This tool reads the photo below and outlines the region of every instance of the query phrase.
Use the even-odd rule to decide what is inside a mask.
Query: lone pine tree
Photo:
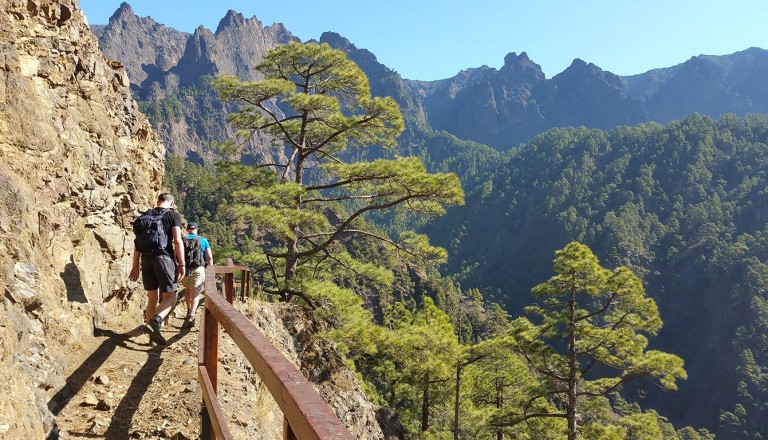
[[[587,246],[573,242],[555,253],[554,267],[556,275],[533,289],[533,295],[544,298],[543,304],[526,308],[528,312],[537,316],[541,323],[535,324],[524,318],[517,319],[515,336],[519,351],[531,366],[543,379],[540,392],[529,400],[531,409],[538,399],[554,399],[562,403],[563,411],[524,411],[506,422],[511,425],[534,417],[559,417],[567,419],[568,439],[575,440],[577,436],[580,403],[588,399],[604,396],[618,390],[628,382],[647,377],[655,380],[663,389],[676,390],[676,380],[687,378],[681,358],[672,354],[654,350],[647,350],[648,340],[645,335],[656,335],[663,325],[654,300],[646,296],[641,280],[624,266],[611,271],[600,266],[597,258]],[[562,347],[565,353],[561,355],[555,347]]]
[[[265,78],[255,82],[243,82],[232,76],[221,76],[214,81],[214,86],[223,100],[239,103],[239,110],[228,117],[243,139],[258,134],[271,136],[277,157],[285,158],[274,163],[261,163],[246,171],[246,165],[230,164],[227,169],[255,182],[235,194],[237,202],[232,208],[235,217],[248,224],[263,249],[250,256],[251,262],[265,274],[263,290],[287,300],[297,296],[312,304],[305,284],[322,278],[345,286],[360,278],[386,284],[389,278],[385,272],[350,255],[343,245],[351,240],[371,240],[399,254],[403,259],[420,260],[444,257],[444,251],[428,245],[426,237],[407,232],[396,241],[365,226],[365,213],[392,208],[427,215],[442,214],[445,206],[463,203],[463,192],[458,178],[452,173],[429,174],[419,158],[378,159],[370,162],[347,163],[342,153],[347,149],[376,145],[386,148],[393,147],[404,126],[397,102],[388,97],[371,97],[367,77],[355,63],[347,59],[344,53],[325,44],[292,42],[271,50],[256,68]]]

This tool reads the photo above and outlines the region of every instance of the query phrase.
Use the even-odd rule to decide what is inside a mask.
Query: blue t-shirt
[[[201,246],[201,257],[204,265],[208,263],[207,262],[205,256],[205,251],[210,248],[210,244],[209,243],[205,237],[200,237],[199,241]],[[196,234],[190,234],[185,237],[188,239],[194,239],[198,237],[198,235]]]

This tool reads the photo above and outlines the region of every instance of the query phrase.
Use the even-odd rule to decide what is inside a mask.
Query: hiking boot
[[[144,325],[144,329],[145,333],[149,334],[150,340],[159,346],[164,346],[167,342],[165,338],[162,335],[160,331],[160,324],[153,321]]]
[[[187,327],[191,328],[195,326],[195,316],[193,315],[188,315],[185,319],[183,325],[183,327]]]

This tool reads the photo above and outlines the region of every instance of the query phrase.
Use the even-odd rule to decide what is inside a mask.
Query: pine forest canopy
[[[663,389],[676,390],[676,380],[687,378],[682,359],[674,355],[654,350],[646,350],[648,341],[645,335],[656,335],[662,324],[655,302],[646,296],[640,279],[624,266],[611,271],[600,266],[596,257],[586,245],[573,242],[556,252],[554,263],[556,275],[533,289],[533,295],[544,298],[543,304],[528,307],[527,312],[537,317],[540,323],[534,324],[522,317],[513,323],[516,348],[531,366],[543,379],[542,392],[531,399],[523,409],[523,413],[507,423],[516,424],[537,417],[562,417],[568,421],[568,440],[575,440],[579,432],[578,425],[591,423],[583,407],[586,400],[602,397],[619,390],[629,382],[652,376]],[[564,411],[535,411],[536,399],[556,397],[565,404]],[[552,346],[558,340],[566,345],[566,355],[560,355]],[[591,432],[594,437],[602,428],[588,426],[581,430]]]
[[[758,438],[765,436],[768,417],[761,403],[768,399],[768,386],[764,375],[756,373],[768,365],[765,316],[768,279],[768,117],[753,114],[741,120],[730,114],[717,120],[694,115],[668,125],[648,124],[605,131],[580,128],[558,129],[546,132],[507,156],[498,166],[489,168],[476,186],[468,187],[467,205],[452,210],[427,228],[428,235],[449,249],[448,273],[454,273],[464,288],[479,287],[489,299],[501,301],[512,315],[523,312],[528,291],[552,274],[546,268],[550,253],[572,240],[584,241],[611,265],[624,265],[643,278],[647,293],[655,299],[666,324],[657,337],[659,347],[683,357],[689,377],[671,399],[649,387],[644,401],[672,420],[717,430],[718,438]]]

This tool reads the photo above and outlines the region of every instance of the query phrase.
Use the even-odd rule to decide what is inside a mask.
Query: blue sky
[[[301,40],[316,39],[325,31],[337,32],[357,46],[372,51],[382,63],[409,79],[432,80],[451,77],[463,69],[485,65],[499,69],[507,52],[525,53],[541,67],[549,79],[568,67],[574,58],[580,58],[619,75],[639,74],[653,68],[673,66],[699,54],[716,55],[728,54],[752,47],[768,48],[768,0],[554,0],[392,0],[376,2],[363,2],[346,0],[296,1],[290,6],[281,1],[243,0],[220,1],[182,0],[128,0],[137,16],[150,16],[158,22],[183,31],[192,32],[200,24],[213,31],[230,8],[248,17],[256,16],[264,26],[280,21]],[[85,12],[90,24],[105,24],[123,0],[80,0],[79,5]]]

